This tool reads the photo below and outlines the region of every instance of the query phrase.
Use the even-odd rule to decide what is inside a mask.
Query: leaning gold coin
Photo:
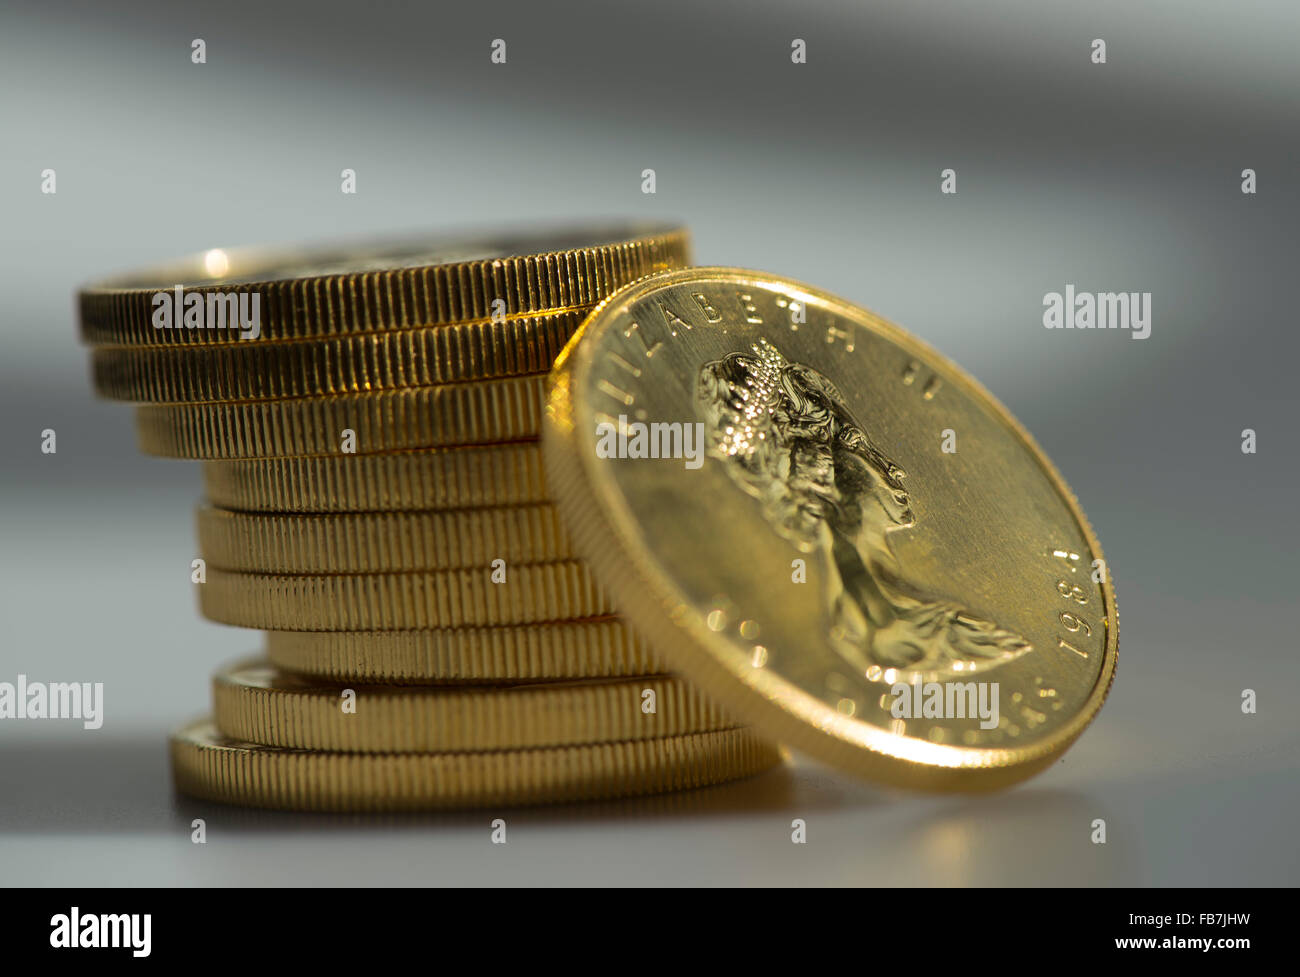
[[[362,455],[410,449],[526,440],[539,436],[546,378],[535,375],[476,382],[329,397],[225,404],[151,405],[137,407],[137,433],[142,452],[155,456],[204,460],[310,456],[342,453]]]
[[[1002,787],[1044,769],[1075,740],[1100,709],[1116,670],[1118,622],[1109,568],[1074,496],[1025,430],[974,380],[914,337],[870,313],[810,287],[753,271],[696,268],[650,277],[619,292],[595,311],[557,362],[543,443],[548,476],[578,553],[589,561],[619,610],[665,660],[744,722],[825,762],[882,782],[916,788],[977,790]]]
[[[356,631],[507,625],[587,618],[610,614],[613,609],[585,565],[575,560],[550,563],[491,566],[471,569],[397,573],[292,575],[239,573],[210,568],[198,589],[201,612],[211,620],[237,626],[271,630]]]
[[[79,293],[82,339],[89,344],[150,345],[207,345],[335,336],[423,327],[592,306],[620,286],[648,274],[689,264],[689,236],[684,228],[666,225],[629,224],[546,230],[534,234],[465,238],[427,238],[355,243],[320,249],[217,248],[83,288]]]
[[[341,752],[386,753],[473,752],[647,739],[735,728],[736,724],[679,678],[660,676],[525,685],[430,689],[417,687],[330,684],[280,671],[261,661],[248,661],[219,671],[213,678],[214,722],[221,733],[230,738],[269,746]]]
[[[781,763],[781,752],[747,728],[613,743],[476,753],[407,754],[352,754],[294,750],[250,744],[223,738],[209,721],[200,721],[176,731],[170,742],[174,783],[180,792],[206,800],[267,808],[310,811],[405,811],[553,803],[615,798],[702,787],[756,774]]]
[[[103,346],[91,351],[94,390],[102,397],[141,403],[177,404],[251,401],[351,394],[547,372],[559,351],[590,310],[585,308],[540,316],[431,327],[318,340],[157,347]]]
[[[329,456],[208,461],[202,465],[207,501],[224,508],[255,512],[284,513],[323,513],[430,510],[538,503],[548,500],[538,440],[488,445],[474,445],[370,455],[334,454]]]
[[[618,619],[608,618],[512,626],[392,631],[340,632],[266,631],[266,651],[269,661],[283,669],[330,680],[419,684],[512,683],[661,674],[666,671],[658,658]]]
[[[209,566],[232,571],[270,573],[369,573],[391,571],[453,569],[488,566],[500,558],[508,565],[549,562],[573,557],[568,537],[552,504],[423,512],[386,512],[319,515],[286,515],[246,513],[200,505],[197,513],[199,552]]]

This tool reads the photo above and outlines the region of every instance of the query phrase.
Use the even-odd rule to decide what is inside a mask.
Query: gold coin
[[[204,485],[209,502],[225,508],[259,512],[314,513],[444,509],[544,502],[548,497],[538,440],[482,446],[467,446],[376,455],[335,455],[314,457],[213,461],[203,463]]]
[[[269,630],[358,631],[522,624],[593,617],[612,613],[612,608],[584,564],[573,560],[553,563],[439,571],[398,573],[307,575],[282,575],[237,573],[211,568],[206,571],[206,582],[198,586],[200,609],[208,619],[232,625]],[[493,573],[504,573],[504,582],[493,583]]]
[[[525,376],[477,382],[332,397],[230,404],[154,405],[137,407],[137,431],[142,451],[155,456],[196,459],[226,459],[307,456],[335,453],[371,454],[397,450],[499,442],[536,438],[540,433],[545,377]]]
[[[339,752],[388,753],[476,752],[646,739],[735,728],[736,724],[678,678],[659,676],[497,687],[439,688],[329,684],[283,672],[260,661],[250,661],[219,671],[213,681],[214,722],[221,735],[261,745]]]
[[[689,263],[689,239],[684,227],[629,225],[567,229],[499,240],[467,239],[399,240],[320,250],[216,249],[81,289],[81,336],[89,344],[209,344],[316,337],[421,327],[590,306],[622,285],[649,274]],[[230,321],[238,319],[242,328],[231,328]]]
[[[177,404],[282,399],[378,391],[545,372],[590,309],[579,309],[543,316],[443,326],[317,340],[158,347],[99,347],[92,351],[93,382],[97,393],[106,398],[137,402]]]
[[[879,781],[918,788],[979,790],[1004,786],[1044,769],[1069,746],[1098,712],[1115,674],[1118,631],[1114,592],[1100,547],[1068,487],[1022,427],[970,377],[918,340],[872,314],[810,287],[752,271],[696,268],[656,276],[624,289],[595,312],[558,361],[544,441],[547,473],[574,542],[628,621],[668,663],[744,722],[825,762]]]
[[[266,631],[266,650],[269,660],[279,668],[323,678],[376,683],[494,683],[633,676],[664,673],[664,666],[620,620],[610,618],[516,626],[394,631],[338,632]]]
[[[756,774],[780,763],[780,751],[745,728],[636,741],[481,753],[403,754],[350,754],[281,749],[233,741],[220,736],[209,721],[199,721],[176,732],[171,739],[172,774],[178,791],[206,800],[268,808],[323,811],[400,811],[552,803],[613,798],[700,787]]]
[[[568,537],[552,504],[544,504],[426,512],[289,515],[246,513],[202,506],[197,510],[199,552],[210,567],[243,572],[280,573],[368,573],[390,571],[452,569],[487,566],[499,558],[508,564],[537,563],[572,558]]]

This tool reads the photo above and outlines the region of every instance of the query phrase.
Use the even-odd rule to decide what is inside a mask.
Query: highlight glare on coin
[[[663,658],[741,720],[826,762],[881,782],[918,788],[977,790],[1005,786],[1041,770],[1070,745],[1100,708],[1115,672],[1118,632],[1114,593],[1099,545],[1068,487],[1022,427],[968,375],[904,331],[859,308],[802,284],[744,270],[696,268],[657,275],[626,287],[601,304],[562,353],[553,375],[543,442],[548,475],[577,552],[591,563],[617,608]]]

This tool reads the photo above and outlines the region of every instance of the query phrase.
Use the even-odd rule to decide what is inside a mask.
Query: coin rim
[[[470,626],[464,628],[355,632],[264,631],[264,656],[276,667],[324,681],[340,681],[387,685],[453,687],[488,683],[497,685],[665,674],[667,669],[647,649],[643,640],[614,615],[527,625]],[[575,657],[595,667],[571,669]],[[435,663],[454,663],[454,668],[430,668]],[[546,667],[536,667],[538,660],[547,662]]]
[[[489,752],[660,738],[736,728],[740,725],[687,681],[673,675],[642,675],[498,684],[419,686],[332,680],[285,671],[263,657],[242,658],[219,668],[212,676],[212,717],[218,731],[230,739],[290,749],[354,753],[420,753]],[[355,718],[339,709],[340,696],[346,689],[356,695]],[[646,690],[655,692],[657,706],[648,720],[642,707]],[[502,731],[492,720],[505,711],[514,714]]]
[[[1072,490],[1022,424],[990,393],[951,360],[900,327],[844,299],[805,283],[764,272],[731,267],[695,267],[653,275],[624,287],[597,305],[558,357],[549,381],[542,441],[546,476],[579,555],[591,564],[620,613],[666,663],[700,685],[739,720],[840,769],[890,785],[931,790],[979,791],[1003,788],[1035,774],[1064,752],[1092,722],[1108,694],[1117,668],[1119,619],[1110,565],[1101,590],[1109,626],[1099,675],[1083,704],[1069,721],[1045,740],[1023,748],[972,748],[905,737],[835,713],[826,703],[783,678],[788,706],[781,706],[710,651],[714,639],[699,615],[672,612],[683,605],[669,574],[659,569],[642,543],[637,520],[611,478],[596,473],[593,453],[581,451],[573,418],[584,405],[578,378],[591,370],[595,342],[587,338],[608,325],[605,312],[682,283],[770,286],[802,291],[860,326],[862,321],[901,349],[942,367],[961,390],[1002,422],[1022,443],[1064,501],[1096,559],[1104,560],[1102,549]]]
[[[122,403],[168,406],[270,402],[459,384],[546,373],[553,362],[552,349],[558,352],[590,311],[590,305],[553,312],[494,320],[478,320],[396,330],[237,344],[175,344],[150,346],[102,345],[90,348],[92,386],[98,397]]]
[[[234,461],[326,455],[339,431],[349,427],[358,433],[358,455],[401,453],[417,450],[539,440],[547,374],[537,373],[481,380],[325,396],[301,396],[276,400],[179,404],[142,404],[135,407],[136,435],[141,452],[149,456],[204,461]]]
[[[201,503],[194,510],[199,552],[211,567],[230,571],[270,574],[376,573],[449,570],[479,567],[499,558],[513,565],[572,559],[572,548],[564,525],[552,502],[451,509],[298,514],[248,512]]]
[[[260,630],[349,631],[381,631],[539,624],[563,620],[577,620],[611,614],[610,599],[591,570],[582,560],[572,559],[512,564],[508,569],[508,583],[482,583],[494,572],[491,567],[363,573],[255,573],[208,567],[205,582],[198,587],[200,613],[209,621]],[[450,609],[450,619],[435,616]]]
[[[237,511],[270,514],[346,514],[368,512],[401,512],[533,504],[550,501],[543,470],[540,437],[526,440],[401,450],[372,454],[339,454],[204,460],[201,464],[205,499],[211,504]],[[487,484],[511,486],[495,494],[480,491]],[[440,493],[421,493],[433,479],[440,482]]]
[[[374,297],[396,283],[418,284],[439,308],[429,321],[399,321],[388,315],[377,319],[390,329],[451,323],[488,316],[487,295],[501,292],[509,315],[527,315],[594,304],[624,284],[662,268],[690,264],[692,238],[686,224],[668,221],[633,220],[600,224],[544,227],[524,236],[498,233],[509,244],[596,237],[597,243],[464,260],[384,269],[284,277],[239,276],[241,281],[216,280],[184,286],[187,293],[256,292],[284,304],[272,321],[279,327],[295,322],[289,333],[268,333],[273,338],[324,336],[357,331],[353,319],[365,323],[359,331],[367,332],[378,311]],[[82,341],[90,346],[152,344],[160,338],[149,324],[154,294],[174,288],[177,270],[201,262],[208,251],[195,253],[86,284],[78,290],[79,331]],[[234,259],[257,265],[348,250],[417,247],[422,236],[337,242],[324,248],[292,246],[248,246],[225,249]],[[427,238],[428,247],[480,247],[490,244],[497,232],[450,233]],[[220,344],[242,340],[200,330],[169,330],[167,345]],[[552,303],[545,293],[564,293]],[[156,276],[157,281],[149,285],[137,283]],[[505,291],[488,286],[507,282]]]
[[[306,811],[384,811],[462,809],[491,806],[526,806],[639,796],[716,785],[757,775],[782,764],[784,753],[748,727],[653,739],[482,753],[358,754],[279,748],[234,741],[220,735],[209,716],[188,722],[170,735],[168,747],[173,783],[187,797],[249,807]],[[513,787],[489,793],[494,778],[531,761],[547,771],[532,778],[522,798]],[[357,771],[385,780],[382,790],[362,791],[366,778]],[[431,788],[440,777],[447,777],[456,789],[440,795]]]

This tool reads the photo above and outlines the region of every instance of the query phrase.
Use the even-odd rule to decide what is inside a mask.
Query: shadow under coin
[[[165,736],[147,734],[136,737],[101,737],[56,741],[9,741],[0,744],[0,833],[75,833],[89,830],[147,832],[172,826],[170,769]]]
[[[623,799],[514,807],[493,804],[488,808],[402,814],[307,813],[277,811],[208,802],[174,792],[165,735],[143,734],[137,737],[55,742],[13,742],[0,744],[0,784],[6,785],[0,804],[0,832],[41,834],[103,831],[148,833],[159,830],[188,830],[196,817],[221,824],[223,828],[249,832],[326,831],[353,828],[425,829],[481,826],[485,811],[508,811],[532,824],[630,819],[688,819],[756,815],[792,809],[810,813],[863,808],[881,803],[885,795],[812,764],[787,761],[769,771],[722,785]]]
[[[993,796],[952,799],[916,821],[904,835],[900,847],[918,859],[926,877],[946,879],[935,884],[966,886],[990,885],[1036,887],[1124,886],[1144,884],[1137,852],[1130,840],[1135,837],[1131,824],[1122,824],[1092,795],[1071,791],[1024,788]],[[1105,821],[1106,843],[1094,843],[1098,819]]]
[[[513,823],[523,822],[534,825],[639,819],[687,819],[733,817],[796,808],[804,812],[867,804],[873,795],[866,789],[823,773],[793,766],[788,760],[772,770],[721,785],[621,799],[518,806],[499,804],[440,812],[376,813],[290,812],[217,804],[175,794],[172,811],[176,824],[187,826],[197,817],[224,829],[249,832],[330,831],[353,828],[401,830],[481,828],[485,815],[510,817]]]

